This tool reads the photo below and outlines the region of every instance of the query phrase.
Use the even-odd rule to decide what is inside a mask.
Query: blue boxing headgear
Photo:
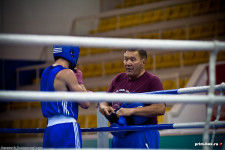
[[[70,68],[73,69],[74,69],[77,63],[79,55],[80,49],[78,46],[72,46],[58,45],[54,45],[53,48],[53,56],[55,60],[58,56],[59,57],[63,58],[69,61],[71,65]]]

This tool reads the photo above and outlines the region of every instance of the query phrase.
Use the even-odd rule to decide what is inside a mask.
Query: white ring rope
[[[198,93],[208,91],[210,88],[210,86],[198,86],[200,87],[195,87],[181,88],[177,90],[177,91],[178,94],[195,93],[193,92]],[[215,90],[221,91],[225,91],[225,83],[221,83],[220,85],[216,85],[214,86]]]
[[[134,94],[112,93],[103,93],[94,92],[96,93],[72,92],[51,92],[29,91],[0,91],[0,101],[10,100],[11,101],[59,101],[63,100],[74,101],[83,101],[98,102],[103,101],[110,102],[115,101],[132,102],[136,102],[138,101],[146,103],[196,103],[225,103],[225,97],[223,96],[215,96],[213,95],[209,97],[210,96],[204,95],[190,95],[186,96],[182,95],[170,95],[150,94],[152,95],[146,94]],[[210,100],[214,98],[213,102]]]
[[[140,48],[144,49],[161,50],[177,50],[181,51],[184,50],[204,50],[213,51],[215,48],[215,44],[219,51],[220,50],[225,50],[225,42],[215,41],[198,41],[176,40],[158,40],[140,39],[118,38],[110,38],[88,37],[66,36],[41,35],[19,34],[0,34],[0,44],[8,44],[31,45],[52,45],[56,44],[75,45],[87,47],[110,48]]]

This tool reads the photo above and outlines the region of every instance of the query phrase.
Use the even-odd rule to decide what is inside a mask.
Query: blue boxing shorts
[[[158,130],[144,130],[142,131],[133,131],[127,132],[125,136],[123,137],[119,137],[113,136],[112,144],[112,148],[135,148],[154,149],[159,148],[160,139],[160,135]]]
[[[43,142],[43,148],[82,148],[82,142],[80,126],[79,125],[74,118],[70,117],[70,118],[65,116],[59,115],[60,116],[55,116],[50,119],[50,122],[48,119],[48,125],[46,129],[45,130]]]

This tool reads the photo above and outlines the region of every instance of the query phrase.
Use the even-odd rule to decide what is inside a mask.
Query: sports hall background
[[[0,33],[7,33],[57,35],[90,36],[99,37],[119,37],[145,39],[165,39],[188,40],[219,40],[224,41],[225,37],[225,1],[221,0],[120,0],[113,1],[111,0],[40,0],[36,1],[24,0],[17,1],[11,0],[0,0]],[[40,77],[43,69],[53,62],[51,46],[42,46],[0,45],[0,90],[39,90]],[[149,55],[146,66],[147,70],[159,76],[165,90],[187,87],[200,86],[208,85],[208,68],[209,52],[205,51],[159,51],[153,50],[148,52]],[[87,47],[81,47],[79,62],[79,68],[82,70],[85,83],[87,89],[93,91],[106,91],[113,77],[118,73],[124,71],[123,64],[123,50],[117,49],[118,50]],[[42,116],[39,102],[1,102],[0,107],[0,128],[42,128],[46,127],[47,121]],[[206,105],[179,104],[171,105],[169,103],[165,115],[158,118],[160,123],[176,123],[205,121],[206,117]],[[195,149],[194,144],[202,141],[201,129],[195,130],[176,130],[160,131],[161,135],[161,139],[160,148],[186,148]],[[41,146],[43,134],[0,134],[0,146]],[[93,127],[97,127],[96,112],[96,105],[94,102],[88,111],[80,110],[78,121],[82,128]],[[217,56],[217,85],[225,81],[225,52],[221,51]],[[83,133],[83,143],[84,147],[96,147],[96,133]],[[224,132],[219,132],[216,136],[217,143],[224,142]],[[224,120],[224,107],[222,107],[221,120]],[[211,118],[215,119],[215,115]],[[216,105],[214,111],[216,112]]]

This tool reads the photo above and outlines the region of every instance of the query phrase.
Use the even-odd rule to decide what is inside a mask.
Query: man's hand
[[[105,116],[107,116],[111,114],[111,113],[115,113],[114,109],[110,106],[107,106],[103,104],[100,104],[99,107],[99,111]]]
[[[124,116],[129,116],[133,115],[134,111],[134,108],[120,108],[116,113],[117,117]]]

